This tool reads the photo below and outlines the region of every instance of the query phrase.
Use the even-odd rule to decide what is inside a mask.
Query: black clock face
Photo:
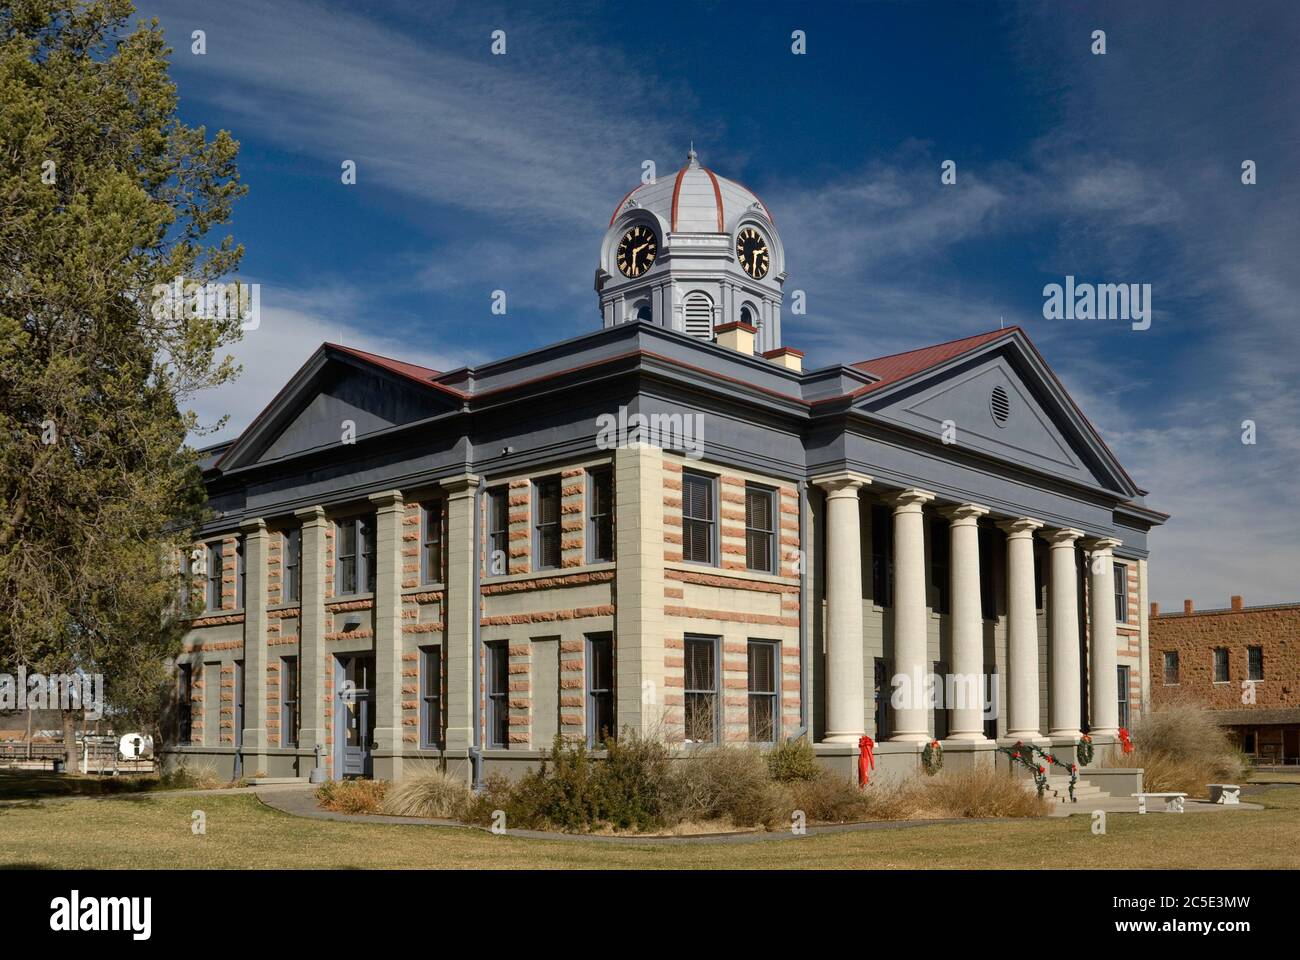
[[[769,252],[765,239],[755,228],[747,227],[737,235],[736,252],[738,261],[747,274],[756,279],[762,279],[768,272],[770,265]]]
[[[617,249],[617,264],[621,273],[630,278],[638,277],[651,267],[657,255],[657,242],[654,232],[644,225],[638,225],[629,229],[622,238]]]

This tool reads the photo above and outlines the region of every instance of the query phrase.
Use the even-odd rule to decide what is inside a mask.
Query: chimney
[[[804,356],[803,352],[790,347],[781,347],[762,353],[763,357],[789,370],[796,372],[802,372],[802,360]]]
[[[747,355],[753,355],[754,347],[754,339],[757,332],[756,327],[737,321],[720,325],[715,328],[716,341],[719,345]]]
[[[1183,611],[1185,615],[1189,615],[1193,613],[1194,608],[1193,605],[1193,601],[1190,599],[1184,599],[1184,609]]]
[[[1230,598],[1231,608],[1234,611],[1241,611],[1243,608],[1243,598],[1239,595],[1235,595]]]
[[[1160,607],[1158,602],[1150,602],[1150,617],[1154,618],[1155,617],[1159,616]]]

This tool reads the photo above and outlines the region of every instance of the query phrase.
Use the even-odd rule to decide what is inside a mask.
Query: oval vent
[[[1008,421],[1010,413],[1010,403],[1008,394],[1002,386],[998,385],[993,388],[990,399],[990,410],[995,421],[1000,427]]]

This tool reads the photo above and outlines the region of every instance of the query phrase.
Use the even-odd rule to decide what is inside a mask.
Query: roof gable
[[[458,406],[458,392],[433,382],[438,373],[430,369],[331,344],[323,344],[221,458],[216,467],[223,471],[293,457],[349,441],[438,415]]]
[[[1011,328],[853,365],[882,379],[858,390],[855,408],[874,417],[997,459],[1085,485],[1102,488],[1127,498],[1141,493],[1020,328]]]

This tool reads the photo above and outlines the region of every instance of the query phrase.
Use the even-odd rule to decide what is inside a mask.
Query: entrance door
[[[335,722],[335,740],[341,750],[338,767],[344,777],[371,777],[373,773],[373,738],[375,721],[374,700],[374,654],[357,655],[342,655],[337,658]]]

